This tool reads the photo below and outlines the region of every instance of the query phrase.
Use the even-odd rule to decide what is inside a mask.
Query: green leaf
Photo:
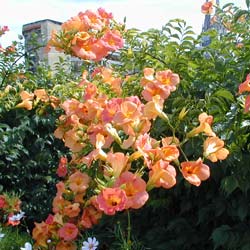
[[[215,249],[219,247],[220,246],[224,245],[228,240],[229,238],[230,240],[230,235],[231,235],[230,233],[231,227],[227,225],[223,225],[220,227],[215,229],[213,232],[211,237],[214,243],[215,247]]]
[[[238,180],[233,176],[229,176],[225,177],[222,181],[222,188],[227,194],[231,194],[239,185]]]
[[[246,0],[245,3],[246,1],[246,5],[249,10],[250,4],[250,0]]]
[[[232,102],[234,101],[234,97],[231,92],[225,89],[221,89],[219,90],[214,93],[214,95],[219,97],[223,97],[227,99]]]
[[[242,222],[246,217],[248,213],[248,204],[246,200],[245,199],[241,199],[240,205],[239,206],[237,210],[238,217],[239,217]]]
[[[180,37],[176,34],[172,34],[171,37],[173,37],[179,40],[180,40]]]
[[[234,21],[237,22],[240,17],[246,14],[246,15],[249,14],[249,11],[245,10],[239,10],[235,15],[234,17]]]
[[[242,247],[241,250],[249,250],[250,248],[250,243],[248,243]]]
[[[226,4],[221,8],[224,9],[228,7],[234,5],[232,3],[228,3]]]

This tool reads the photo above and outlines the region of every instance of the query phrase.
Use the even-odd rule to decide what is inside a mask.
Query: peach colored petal
[[[78,229],[75,224],[71,223],[66,223],[58,230],[58,234],[60,238],[66,241],[70,241],[75,240],[77,236],[79,231],[78,230]]]
[[[115,211],[120,211],[124,210],[126,206],[127,198],[125,191],[119,188],[106,188],[101,191],[101,192],[97,197],[96,199],[99,209],[103,211],[105,214],[109,215],[113,215],[117,212]]]
[[[228,150],[224,148],[224,141],[220,139],[217,137],[210,137],[206,139],[204,143],[204,156],[213,162],[215,162],[219,160],[223,160],[228,156],[229,152]]]
[[[24,108],[28,110],[32,110],[33,105],[33,101],[27,99],[22,102],[16,105],[17,108]]]
[[[250,95],[248,95],[247,97],[246,95],[245,103],[244,112],[249,112],[250,110]]]
[[[200,158],[196,161],[190,161],[182,162],[181,165],[181,169],[183,176],[187,181],[196,186],[198,186],[202,183],[200,182],[203,181],[209,178],[210,174],[210,171],[209,167],[202,162],[201,158]]]
[[[84,193],[88,187],[89,186],[90,178],[86,173],[82,173],[79,171],[77,171],[71,175],[68,180],[69,182],[69,186],[72,191],[76,193]]]
[[[148,200],[149,196],[147,192],[146,191],[146,184],[144,180],[142,178],[135,174],[127,171],[127,172],[122,173],[113,186],[118,187],[122,187],[125,192],[127,196],[126,209],[130,208],[137,209],[141,208],[146,202]]]
[[[239,89],[238,93],[241,94],[244,92],[250,92],[250,74],[248,74],[245,81],[239,85]]]

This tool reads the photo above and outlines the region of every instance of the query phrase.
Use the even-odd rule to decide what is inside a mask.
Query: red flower
[[[59,177],[65,177],[67,173],[67,158],[65,157],[61,157],[60,160],[59,165],[57,171],[58,172],[56,172]]]
[[[245,81],[239,85],[239,92],[237,93],[242,94],[244,92],[250,92],[250,74],[248,74]]]
[[[247,97],[246,95],[245,103],[245,107],[244,111],[247,112],[249,112],[250,110],[250,95],[248,95]]]
[[[0,209],[3,208],[5,208],[7,206],[7,202],[5,196],[4,195],[0,195]]]
[[[125,191],[119,188],[106,188],[101,191],[101,192],[97,197],[97,202],[100,210],[104,211],[105,214],[110,215],[114,215],[116,211],[121,211],[125,209],[127,198]]]
[[[202,13],[208,15],[206,14],[211,14],[213,11],[213,1],[207,1],[209,2],[205,2],[201,7],[201,9]]]
[[[73,240],[77,237],[78,233],[78,229],[75,224],[70,223],[66,223],[63,227],[59,229],[58,233],[59,237],[65,240],[65,241],[69,241]]]

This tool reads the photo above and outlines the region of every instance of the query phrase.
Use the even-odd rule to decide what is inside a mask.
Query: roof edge
[[[32,25],[47,21],[60,25],[62,24],[62,22],[50,19],[42,19],[44,20],[40,20],[29,23],[24,24],[23,27],[24,28],[26,26]]]

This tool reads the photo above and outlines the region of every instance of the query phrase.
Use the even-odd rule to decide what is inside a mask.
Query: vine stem
[[[130,250],[131,248],[131,221],[129,209],[127,209],[127,218],[128,222],[127,231],[127,243],[128,249],[126,250]]]
[[[163,64],[163,65],[168,66],[168,64],[163,60],[162,59],[155,56],[147,52],[144,52],[145,54],[157,60]]]

